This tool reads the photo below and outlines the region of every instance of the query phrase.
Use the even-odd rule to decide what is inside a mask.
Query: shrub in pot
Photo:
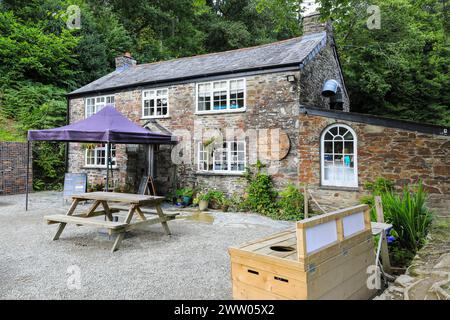
[[[183,188],[176,190],[176,194],[177,198],[182,199],[179,201],[183,203],[182,204],[186,205],[186,206],[190,204],[191,202],[192,197],[194,193],[194,190],[191,188]]]
[[[193,203],[196,204],[198,204],[200,212],[201,211],[205,211],[208,207],[211,195],[210,192],[199,192],[194,199]]]
[[[225,197],[223,193],[223,192],[214,190],[216,191],[210,191],[208,192],[209,196],[209,207],[216,210],[221,208],[222,206],[222,202]]]

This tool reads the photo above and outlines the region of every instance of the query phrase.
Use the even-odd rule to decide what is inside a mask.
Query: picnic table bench
[[[178,213],[164,214],[161,208],[161,204],[165,197],[155,196],[108,192],[92,192],[72,196],[73,202],[65,215],[50,215],[44,216],[44,220],[49,224],[59,224],[59,226],[53,240],[58,240],[64,229],[67,224],[72,224],[107,229],[110,235],[117,234],[116,239],[112,248],[112,252],[116,251],[119,247],[123,239],[126,232],[140,226],[161,223],[167,235],[171,235],[167,222],[174,219]],[[124,221],[113,221],[112,214],[123,210],[119,208],[111,208],[108,203],[112,202],[128,204],[129,208]],[[89,208],[87,212],[79,214],[74,213],[80,201],[93,200],[94,202]],[[155,207],[157,216],[153,218],[147,218],[140,207],[145,206]],[[103,215],[106,217],[105,221],[91,218]],[[102,204],[103,210],[95,210]],[[134,215],[137,215],[137,219],[133,220]]]

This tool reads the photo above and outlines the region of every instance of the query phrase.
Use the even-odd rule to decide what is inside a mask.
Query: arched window
[[[321,185],[328,186],[358,187],[357,161],[357,138],[355,133],[349,126],[341,124],[336,124],[329,127],[322,133],[321,140]]]

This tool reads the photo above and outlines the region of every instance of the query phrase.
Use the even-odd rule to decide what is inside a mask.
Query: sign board
[[[147,176],[143,176],[141,179],[138,190],[138,194],[145,194],[146,188],[149,182],[149,177]]]
[[[87,182],[87,174],[85,173],[66,173],[65,175],[64,186],[63,196],[66,197],[71,197],[72,195],[81,194],[86,192]]]

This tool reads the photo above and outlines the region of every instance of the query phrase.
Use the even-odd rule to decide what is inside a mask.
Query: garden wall
[[[25,193],[26,191],[27,154],[27,143],[17,142],[0,142],[0,195],[9,195]],[[32,188],[32,177],[31,160],[30,163],[30,177],[29,181],[30,191]]]
[[[430,195],[431,205],[439,215],[450,215],[450,145],[449,128],[414,123],[358,114],[312,108],[304,108],[300,114],[299,147],[300,160],[299,165],[299,183],[307,183],[318,203],[329,210],[345,207],[358,203],[360,197],[367,192],[364,187],[367,182],[374,181],[378,176],[393,180],[399,189],[404,185],[422,180],[426,189]],[[358,188],[329,187],[321,186],[320,149],[320,139],[322,131],[330,125],[337,123],[342,123],[351,127],[357,135],[358,175]]]

